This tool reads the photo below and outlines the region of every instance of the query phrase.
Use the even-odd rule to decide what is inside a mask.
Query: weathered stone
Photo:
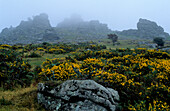
[[[92,80],[68,80],[63,83],[57,86],[53,85],[55,86],[53,88],[49,88],[52,87],[48,84],[39,83],[38,86],[38,103],[39,103],[45,106],[45,108],[49,110],[53,110],[60,111],[60,110],[65,111],[115,111],[118,104],[117,101],[119,101],[119,97],[118,92],[110,88],[106,88]]]

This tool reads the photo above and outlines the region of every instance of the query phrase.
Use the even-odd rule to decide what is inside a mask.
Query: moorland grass
[[[4,91],[0,91],[0,99],[2,100],[4,97],[5,102],[9,102],[10,104],[5,105],[3,102],[3,104],[1,103],[0,107],[0,111],[45,111],[45,109],[38,104],[37,99],[37,86],[36,86],[32,84],[30,87],[24,88],[17,88],[12,91],[10,90]]]

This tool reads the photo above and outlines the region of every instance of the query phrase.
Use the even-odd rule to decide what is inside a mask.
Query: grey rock
[[[41,15],[37,15],[32,18],[34,19],[30,19],[30,18],[26,21],[21,21],[19,25],[16,27],[4,28],[0,34],[0,43],[14,44],[21,43],[23,44],[36,43],[39,41],[45,42],[44,41],[48,42],[51,41],[58,40],[59,38],[56,31],[51,27],[50,22],[48,19],[48,15],[44,13],[39,14]]]
[[[43,13],[42,14],[34,16],[33,18],[30,18],[26,21],[21,21],[20,24],[16,27],[4,28],[0,34],[0,43],[3,44],[11,44],[11,45],[20,43],[25,44],[34,43],[51,42],[53,43],[60,42],[64,41],[64,43],[81,41],[82,42],[84,42],[99,39],[106,38],[108,33],[112,33],[113,32],[112,30],[108,28],[107,24],[100,23],[98,20],[87,21],[83,21],[83,20],[81,17],[77,16],[73,16],[59,23],[56,27],[52,27],[48,18],[48,15]],[[74,38],[74,39],[72,38],[73,36]]]
[[[92,80],[68,80],[63,83],[57,86],[54,85],[53,87],[48,84],[39,83],[38,86],[38,93],[37,97],[38,99],[38,103],[42,104],[47,110],[58,111],[115,111],[118,104],[117,101],[119,101],[119,97],[118,92],[113,89],[109,88],[105,88],[105,87],[99,84]]]
[[[149,20],[140,18],[138,23],[137,24],[137,29],[135,29],[123,30],[122,32],[118,32],[118,34],[126,36],[136,37],[148,39],[152,39],[156,37],[161,37],[165,38],[170,37],[170,35],[168,33],[164,32],[164,29],[160,26],[157,25],[157,23]]]

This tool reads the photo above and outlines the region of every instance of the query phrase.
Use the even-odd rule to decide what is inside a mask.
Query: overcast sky
[[[170,0],[0,0],[0,33],[3,28],[12,26],[15,27],[19,24],[21,20],[25,20],[26,21],[28,17],[32,17],[33,16],[38,15],[41,13],[46,13],[49,15],[49,19],[52,26],[55,26],[65,18],[68,17],[73,14],[80,14],[85,21],[94,20],[99,20],[100,22],[108,24],[109,25],[107,26],[113,30],[123,30],[127,29],[132,28],[136,29],[136,23],[138,22],[139,18],[142,18],[157,22],[157,24],[163,27],[165,31],[166,32],[170,33]]]

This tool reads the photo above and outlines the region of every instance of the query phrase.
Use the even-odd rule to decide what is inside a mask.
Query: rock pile
[[[106,88],[92,80],[67,80],[67,81],[57,86],[48,84],[39,83],[38,86],[38,103],[42,104],[47,110],[56,111],[115,111],[118,104],[117,101],[119,101],[119,97],[118,92],[110,88]]]

